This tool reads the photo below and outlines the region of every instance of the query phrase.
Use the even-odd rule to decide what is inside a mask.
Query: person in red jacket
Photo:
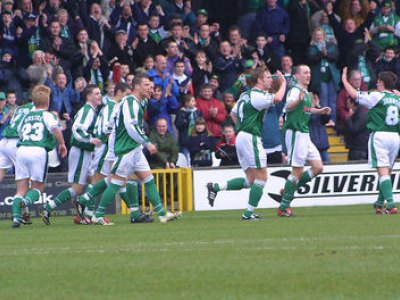
[[[214,138],[218,139],[222,137],[222,126],[221,124],[225,121],[227,117],[227,113],[225,108],[222,102],[212,97],[213,93],[212,89],[210,84],[204,84],[200,90],[200,97],[196,99],[196,106],[203,116],[207,123],[207,126],[211,134]]]

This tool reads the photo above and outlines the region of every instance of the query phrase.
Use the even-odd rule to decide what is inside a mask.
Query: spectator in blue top
[[[263,33],[267,36],[267,41],[271,46],[272,50],[281,57],[285,54],[284,43],[285,42],[289,32],[289,25],[290,27],[289,17],[287,13],[284,9],[277,5],[277,0],[266,0],[266,7],[258,13],[255,23],[255,27],[254,34],[258,34]]]
[[[161,55],[156,55],[154,63],[154,67],[151,71],[147,72],[148,76],[152,78],[155,85],[160,85],[162,88],[163,93],[165,93],[167,87],[170,85],[171,93],[173,96],[178,97],[179,95],[179,88],[175,81],[172,77],[171,74],[168,73],[166,69],[167,68],[167,64],[165,56]]]
[[[169,4],[164,7],[165,15],[169,17],[168,23],[173,17],[178,16],[180,17],[184,24],[191,26],[196,23],[196,17],[194,13],[191,9],[191,1],[189,0],[168,0]]]

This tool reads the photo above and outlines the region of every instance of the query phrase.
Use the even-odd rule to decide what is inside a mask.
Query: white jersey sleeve
[[[90,133],[88,131],[91,124],[95,115],[94,110],[91,109],[88,113],[88,114],[84,120],[83,119],[84,110],[82,107],[78,112],[74,122],[72,126],[72,133],[75,139],[80,142],[89,143],[92,137]]]
[[[124,118],[123,122],[127,132],[132,139],[136,142],[140,144],[144,144],[144,143],[148,142],[148,139],[144,132],[143,133],[141,121],[138,117],[139,115],[140,106],[139,108],[140,103],[136,101],[133,101],[132,106],[133,115],[131,115],[131,114],[128,101],[124,101],[122,109],[123,109],[123,114]]]
[[[49,132],[50,132],[54,131],[52,130],[59,127],[58,121],[55,115],[47,111],[46,110],[43,114],[43,121],[45,125]]]
[[[383,98],[385,94],[377,91],[370,92],[358,91],[356,100],[359,104],[368,108],[369,109],[373,107]]]
[[[298,101],[300,97],[301,91],[300,89],[296,88],[291,88],[287,94],[286,99],[286,105],[285,109],[288,110],[290,110],[286,107],[292,103]]]
[[[257,90],[252,90],[250,94],[250,102],[253,107],[260,111],[269,108],[273,103],[273,102],[275,95],[271,93],[266,92]]]

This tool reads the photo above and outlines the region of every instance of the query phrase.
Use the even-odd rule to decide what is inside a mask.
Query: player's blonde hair
[[[51,91],[52,90],[48,87],[42,84],[38,84],[40,85],[35,86],[32,91],[32,101],[35,106],[47,106],[49,102]]]

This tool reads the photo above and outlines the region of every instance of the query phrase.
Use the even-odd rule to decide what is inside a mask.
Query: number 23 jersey
[[[387,132],[400,132],[399,116],[400,102],[400,97],[392,93],[388,92],[382,92],[375,91],[371,92],[358,92],[357,99],[358,102],[369,109],[368,114],[367,128],[371,131],[374,132],[382,131]]]
[[[59,127],[58,122],[56,116],[48,111],[34,108],[30,113],[26,115],[18,128],[18,131],[20,135],[20,141],[17,146],[33,146],[45,148],[48,152],[55,148],[56,144],[56,140],[52,132],[53,129]]]

